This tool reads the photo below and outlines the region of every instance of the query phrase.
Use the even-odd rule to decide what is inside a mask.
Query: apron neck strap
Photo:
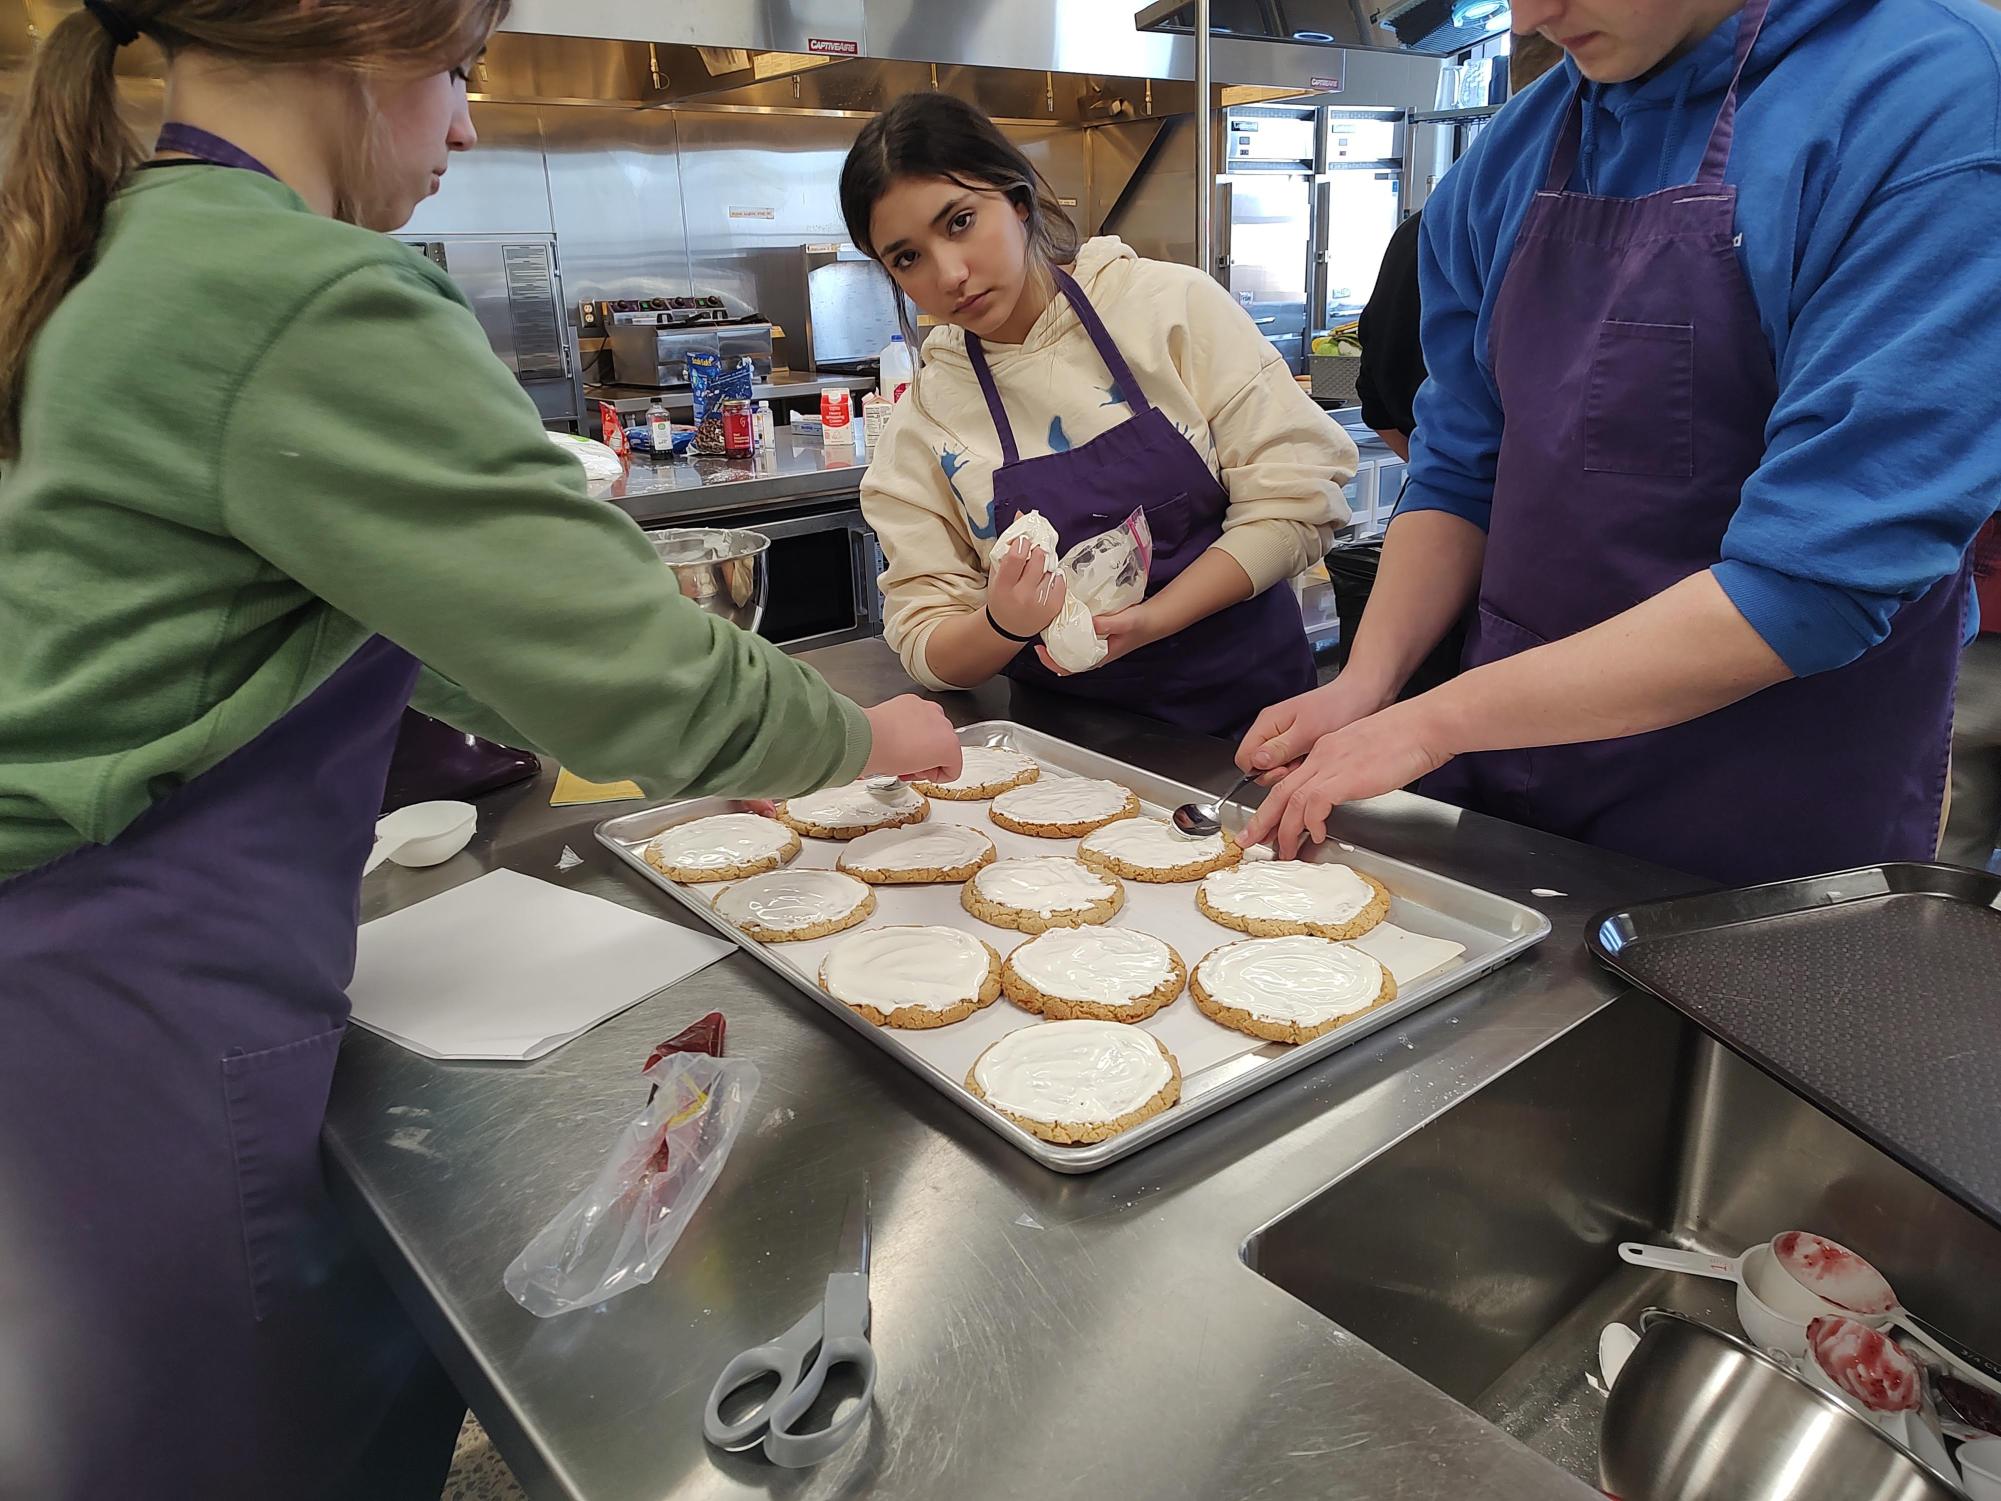
[[[1738,85],[1767,14],[1769,0],[1747,0],[1739,15],[1733,76],[1706,147],[1697,181],[1708,187],[1722,184],[1732,148]],[[1585,83],[1581,77],[1572,97],[1545,176],[1544,192],[1565,192],[1578,162],[1585,97]]]
[[[1730,84],[1706,148],[1698,181],[1705,186],[1719,185],[1723,182],[1733,143],[1739,84],[1751,53],[1767,14],[1769,0],[1747,0],[1739,15],[1735,54],[1735,65]]]
[[[168,122],[162,127],[155,148],[159,152],[174,152],[212,165],[249,170],[277,180],[274,172],[257,159],[225,139],[203,129],[180,122]]]
[[[1000,442],[1004,466],[1018,462],[1018,449],[981,340],[969,331],[965,341],[968,354]]]
[[[1136,416],[1152,410],[1141,386],[1097,312],[1074,278],[1060,267],[1050,267],[1055,281],[1081,322],[1116,385],[1117,393]],[[1004,463],[1011,464],[1018,461],[1018,449],[980,338],[968,331],[965,339],[967,351],[1001,443]]]

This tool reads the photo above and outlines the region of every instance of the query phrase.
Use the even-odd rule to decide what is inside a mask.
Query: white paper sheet
[[[1247,936],[1208,920],[1195,906],[1196,883],[1157,884],[1125,881],[1126,904],[1109,925],[1151,933],[1173,947],[1190,970],[1211,950]],[[893,1040],[917,1059],[960,1084],[984,1048],[1013,1030],[1040,1020],[1004,998],[952,1026],[929,1030],[885,1029]],[[876,886],[877,910],[863,927],[932,923],[972,932],[1005,956],[1031,935],[989,925],[963,909],[959,885]],[[1281,1047],[1212,1022],[1185,993],[1144,1024],[1174,1053],[1185,1078],[1260,1048]],[[1465,952],[1458,942],[1416,934],[1386,922],[1356,943],[1385,965],[1403,988]],[[995,842],[1001,859],[1040,855],[1075,855],[1079,840],[1042,839],[1001,829],[988,818],[988,802],[959,802],[931,799],[931,820],[977,827]],[[815,983],[822,959],[843,934],[799,943],[762,945],[765,951]],[[833,868],[844,846],[837,841],[806,839],[793,868]],[[725,887],[719,885],[683,888],[709,901]],[[1045,766],[1044,777],[1064,775]]]
[[[361,926],[352,998],[354,1021],[428,1057],[525,1061],[539,1057],[649,996],[734,952],[730,942],[516,872],[497,871]]]

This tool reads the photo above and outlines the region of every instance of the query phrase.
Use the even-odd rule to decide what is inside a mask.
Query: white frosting
[[[1267,1021],[1311,1027],[1366,1009],[1383,991],[1384,969],[1376,959],[1346,944],[1308,935],[1250,939],[1220,948],[1197,963],[1196,974],[1206,992],[1217,1001]]]
[[[896,870],[961,868],[994,852],[993,842],[979,830],[964,825],[931,822],[875,831],[862,836],[847,846],[838,863],[845,869]]]
[[[969,747],[964,749],[962,774],[952,781],[934,784],[954,791],[961,791],[1011,780],[1037,765],[1031,757],[1013,750],[985,747]]]
[[[923,805],[924,797],[904,782],[878,792],[857,782],[786,800],[784,811],[798,821],[831,828],[870,827],[914,811]]]
[[[845,1003],[865,1004],[885,1012],[912,1006],[943,1011],[977,998],[992,966],[989,950],[969,933],[940,926],[893,926],[863,929],[840,940],[827,954],[820,973],[831,994]]]
[[[1032,1025],[1013,1032],[987,1050],[974,1065],[973,1077],[991,1105],[1039,1122],[1081,1124],[1110,1122],[1139,1108],[1164,1088],[1173,1075],[1166,1056],[1150,1032],[1118,1022],[1067,1020]]]
[[[1077,778],[1046,778],[1002,793],[993,800],[992,810],[1020,822],[1043,824],[1072,824],[1108,818],[1129,808],[1130,793],[1124,786],[1108,781]]]
[[[771,818],[745,813],[730,813],[694,820],[661,833],[647,847],[668,866],[707,871],[746,865],[782,852],[797,835],[783,824]]]
[[[747,922],[772,930],[791,931],[848,917],[867,899],[870,889],[866,884],[841,872],[816,869],[794,869],[755,876],[731,886],[717,897],[714,904],[718,914],[741,926]]]
[[[1125,1005],[1148,995],[1170,980],[1174,972],[1169,946],[1151,935],[1126,929],[1091,927],[1052,930],[1019,946],[1009,958],[1016,972],[1039,991],[1061,999],[1085,1001],[1114,1006]]]
[[[1227,848],[1221,833],[1206,837],[1189,837],[1165,820],[1136,817],[1113,822],[1087,836],[1079,847],[1145,869],[1170,869],[1220,858]]]
[[[976,894],[999,905],[1047,916],[1092,908],[1114,895],[1116,889],[1110,881],[1073,858],[1063,857],[1002,860],[977,872],[972,882]]]
[[[1374,900],[1375,891],[1350,868],[1339,864],[1320,864],[1295,861],[1274,861],[1240,866],[1206,875],[1200,888],[1212,906],[1242,917],[1334,924],[1350,923]]]

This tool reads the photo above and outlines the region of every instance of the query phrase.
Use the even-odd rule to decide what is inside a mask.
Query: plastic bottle
[[[657,395],[650,403],[647,414],[647,423],[654,456],[657,461],[666,461],[672,457],[672,423],[663,399]]]
[[[902,399],[914,379],[914,365],[910,351],[902,335],[895,333],[879,355],[879,392],[893,402]]]

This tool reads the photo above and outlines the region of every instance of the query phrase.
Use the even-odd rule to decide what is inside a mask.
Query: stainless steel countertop
[[[1580,947],[1585,922],[1609,904],[1664,895],[1689,883],[1648,866],[1399,794],[1338,816],[1338,836],[1541,906],[1556,932],[1526,958],[1426,1011],[1103,1172],[1074,1178],[1045,1171],[738,955],[528,1065],[433,1063],[357,1028],[345,1041],[325,1134],[337,1186],[423,1327],[532,1496],[617,1501],[735,1497],[1089,1501],[1435,1497],[1590,1501],[1596,1494],[1247,1268],[1245,1238],[1612,1001],[1621,989]],[[539,1321],[507,1297],[499,1276],[524,1243],[594,1172],[614,1131],[643,1101],[638,1071],[650,1046],[713,1008],[728,1015],[730,1053],[757,1061],[764,1083],[725,1174],[655,1282],[594,1311]],[[861,1438],[813,1472],[789,1473],[705,1446],[698,1417],[712,1377],[735,1351],[781,1331],[822,1294],[847,1193],[867,1174],[874,1198],[873,1339],[881,1364],[875,1414]],[[547,780],[484,799],[482,829],[468,852],[429,872],[384,868],[363,886],[368,918],[505,866],[684,922],[673,904],[621,870],[590,836],[593,824],[628,805],[549,809]],[[1226,786],[1229,748],[1091,706],[1001,684],[941,699],[958,722],[1010,716],[1196,785]],[[865,703],[908,688],[883,643],[865,640],[804,658]],[[557,873],[566,844],[584,863]]]
[[[856,498],[868,461],[867,448],[853,441],[826,446],[817,437],[795,439],[790,426],[779,426],[771,449],[748,459],[684,457],[661,463],[646,455],[634,453],[628,473],[617,481],[592,486],[591,494],[614,502],[643,524]]]

